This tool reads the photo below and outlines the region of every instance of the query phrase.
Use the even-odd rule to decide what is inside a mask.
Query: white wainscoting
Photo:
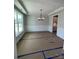
[[[29,32],[35,32],[44,31],[48,31],[48,25],[41,25],[37,26],[27,26],[26,29],[27,27],[26,31]]]

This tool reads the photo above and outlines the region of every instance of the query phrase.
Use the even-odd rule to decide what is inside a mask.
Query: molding
[[[24,15],[27,15],[21,11],[15,4],[14,7],[14,8]]]
[[[64,10],[64,7],[61,7],[52,12],[48,14],[48,16],[53,14],[62,10]]]
[[[25,33],[24,30],[23,32],[19,34],[16,38],[16,43],[18,43],[22,38]]]
[[[26,12],[28,15],[28,12],[22,0],[18,0],[18,1]]]

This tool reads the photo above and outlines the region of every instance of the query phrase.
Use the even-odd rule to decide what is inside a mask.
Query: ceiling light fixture
[[[40,17],[37,19],[42,21],[46,18],[44,18],[42,13],[42,9],[40,9]]]

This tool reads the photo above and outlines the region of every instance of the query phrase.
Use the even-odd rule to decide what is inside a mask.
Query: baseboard
[[[22,39],[25,34],[25,32],[21,33],[17,38],[16,37],[17,43]]]
[[[37,30],[29,31],[31,30],[27,31],[26,29],[26,32],[42,32],[46,31],[45,32],[49,30]]]

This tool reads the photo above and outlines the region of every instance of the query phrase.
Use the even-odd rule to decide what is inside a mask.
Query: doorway
[[[53,16],[53,33],[56,34],[57,32],[57,27],[58,15],[54,15],[56,16]]]

